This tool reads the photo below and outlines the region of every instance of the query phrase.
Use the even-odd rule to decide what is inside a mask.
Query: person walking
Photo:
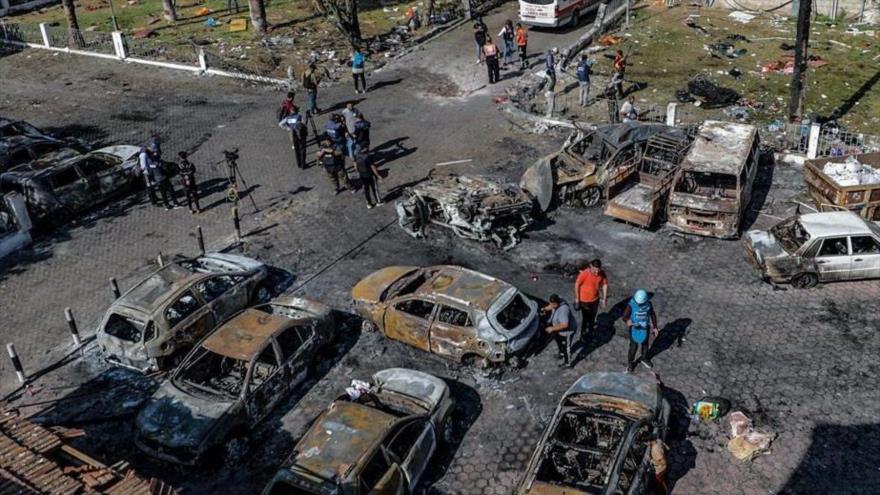
[[[196,170],[194,165],[188,159],[188,153],[185,151],[180,151],[178,154],[179,159],[178,170],[182,187],[185,195],[187,206],[194,215],[202,212],[199,204],[199,196],[198,187],[195,176]]]
[[[342,116],[344,121],[346,143],[348,154],[353,159],[355,155],[355,125],[357,120],[357,116],[361,112],[356,108],[354,106],[354,102],[348,102],[342,112]]]
[[[500,81],[500,71],[498,57],[498,48],[489,36],[486,36],[482,54],[486,64],[488,74],[489,84],[494,84]]]
[[[300,113],[298,108],[295,106],[293,112],[289,114],[279,122],[279,126],[289,131],[293,152],[294,150],[295,160],[298,168],[305,169],[307,160],[306,156],[307,138],[307,129],[304,117]]]
[[[566,301],[562,299],[556,294],[551,294],[548,305],[541,309],[543,314],[550,313],[549,323],[545,330],[545,332],[552,336],[557,344],[558,352],[558,357],[563,360],[562,366],[568,367],[571,363],[572,345],[573,337],[576,331],[576,323],[570,307]]]
[[[370,133],[371,123],[367,121],[363,113],[358,112],[354,126],[355,154],[358,149],[366,149],[370,148]]]
[[[514,47],[514,43],[515,31],[511,20],[507,20],[498,35],[502,39],[504,48],[503,49],[503,64],[505,68],[512,63]]]
[[[317,102],[318,87],[322,78],[322,75],[318,68],[317,62],[313,61],[310,61],[307,69],[303,74],[301,82],[302,86],[306,89],[309,102],[308,111],[311,115],[315,115],[321,112]]]
[[[577,74],[579,86],[579,102],[581,107],[587,107],[589,99],[590,83],[591,69],[592,61],[589,60],[588,55],[585,53],[581,55],[581,59],[577,66]]]
[[[351,56],[352,70],[352,75],[356,94],[366,93],[367,87],[365,77],[365,57],[359,48],[355,48]]]
[[[639,361],[649,369],[653,369],[653,364],[647,356],[647,352],[649,340],[649,333],[654,336],[658,335],[656,314],[645,289],[638,289],[626,306],[622,317],[628,328],[630,337],[627,372],[632,372]]]
[[[477,63],[478,64],[482,63],[482,50],[486,42],[487,32],[487,27],[480,16],[473,25],[473,31],[476,49]]]
[[[375,206],[381,206],[383,203],[378,191],[377,182],[381,178],[373,161],[368,147],[363,147],[358,149],[354,159],[359,178],[360,184],[364,191],[368,209],[372,209]]]
[[[346,188],[352,189],[342,165],[344,158],[340,149],[334,146],[329,138],[325,137],[321,142],[317,155],[317,162],[324,168],[325,172],[333,185],[337,195],[343,190],[339,187],[341,181]]]
[[[602,309],[607,308],[608,279],[602,268],[601,260],[593,259],[584,270],[580,271],[575,282],[575,300],[581,313],[581,340],[585,345],[595,329],[596,317],[601,304]]]
[[[157,184],[152,175],[152,169],[150,153],[146,147],[143,147],[139,152],[138,161],[141,174],[143,178],[150,202],[154,206],[159,206],[159,201],[156,192]]]
[[[622,50],[618,49],[613,60],[611,86],[614,88],[618,98],[623,98],[624,94],[623,85],[627,63],[627,59]]]
[[[547,51],[545,58],[545,74],[549,82],[548,91],[552,91],[555,89],[556,81],[556,56],[558,53],[558,48],[554,47]]]
[[[347,188],[351,190],[352,194],[357,192],[350,187],[350,182],[347,174],[345,158],[347,149],[345,123],[344,117],[340,114],[334,113],[325,125],[325,135],[330,141],[335,152],[334,155],[338,163],[337,164],[338,173],[342,175]]]
[[[528,37],[526,29],[521,23],[516,23],[515,40],[519,54],[521,66],[521,70],[527,69],[527,43]]]

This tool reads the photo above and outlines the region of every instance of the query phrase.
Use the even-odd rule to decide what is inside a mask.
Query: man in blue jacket
[[[579,84],[579,102],[581,107],[586,107],[588,103],[590,86],[591,67],[592,63],[588,58],[587,54],[582,54],[579,62],[577,66],[577,76]]]
[[[649,333],[654,336],[658,334],[656,314],[645,289],[638,289],[628,303],[624,311],[623,318],[629,330],[630,340],[628,354],[628,363],[627,372],[632,372],[639,361],[649,369],[654,366],[647,357]],[[640,355],[636,360],[637,350]]]

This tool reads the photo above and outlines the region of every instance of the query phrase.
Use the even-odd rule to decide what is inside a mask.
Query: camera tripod
[[[237,162],[239,156],[237,147],[234,150],[223,150],[226,167],[228,187],[227,192],[227,200],[231,202],[238,203],[240,199],[238,184],[239,180],[247,191],[249,186],[240,171]],[[260,211],[253,197],[250,193],[248,196],[252,203],[255,212]]]

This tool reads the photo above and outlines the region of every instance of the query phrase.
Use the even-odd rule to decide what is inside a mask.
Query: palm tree
[[[266,33],[268,29],[268,24],[266,20],[266,16],[264,0],[249,0],[249,7],[251,20],[254,27],[261,33]]]
[[[176,22],[177,20],[176,8],[175,7],[174,0],[163,0],[164,15],[165,19],[171,22]]]
[[[80,47],[84,46],[84,42],[78,24],[75,7],[74,0],[62,0],[63,7],[66,15],[68,26],[68,41],[71,46]]]

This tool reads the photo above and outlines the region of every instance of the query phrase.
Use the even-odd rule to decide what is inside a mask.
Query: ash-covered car
[[[97,330],[97,341],[109,362],[142,371],[167,369],[182,350],[187,349],[227,318],[252,304],[266,302],[271,296],[267,267],[259,261],[242,256],[222,253],[210,253],[198,258],[178,258],[161,267],[123,294],[110,306]]]
[[[651,473],[649,441],[654,438],[664,440],[670,411],[670,407],[655,379],[626,373],[596,372],[584,375],[565,393],[531,458],[517,491],[517,495],[609,494],[636,495],[648,493],[648,481]]]
[[[657,124],[633,123],[601,125],[589,130],[578,130],[573,132],[559,151],[540,159],[527,169],[520,180],[520,187],[536,200],[542,211],[546,211],[554,204],[575,204],[591,207],[600,203],[607,178],[607,172],[610,168],[638,158],[652,136],[665,135],[677,139],[688,139],[682,131],[671,127]]]
[[[264,489],[262,495],[353,495],[386,494],[402,495],[415,493],[419,482],[440,442],[446,440],[451,427],[450,414],[454,406],[448,388],[443,380],[425,373],[408,369],[394,368],[375,373],[370,383],[354,381],[345,396],[336,400],[315,420],[284,464]]]
[[[250,430],[265,417],[295,388],[305,382],[320,354],[335,338],[335,326],[331,309],[322,303],[292,296],[283,296],[269,303],[244,310],[226,322],[201,341],[187,356],[169,379],[157,391],[136,418],[136,445],[148,455],[179,464],[194,465],[208,457],[215,461],[240,453]]]
[[[78,138],[68,137],[58,137],[51,133],[42,130],[24,121],[16,120],[0,117],[0,140],[11,137],[26,136],[32,138],[50,141],[73,148],[81,153],[85,153],[91,149],[91,145],[87,142]]]
[[[361,280],[351,291],[357,313],[363,317],[366,331],[379,329],[387,338],[400,341],[416,348],[466,363],[483,364],[502,363],[523,354],[539,328],[538,305],[513,286],[496,278],[463,267],[443,265],[422,268],[401,266],[386,267]]]
[[[427,225],[436,225],[451,229],[458,237],[484,242],[493,242],[498,246],[506,249],[514,246],[519,240],[519,236],[531,225],[533,205],[531,198],[514,184],[502,184],[483,178],[451,174],[434,178],[432,172],[428,180],[406,190],[403,198],[396,203],[399,225],[410,235],[417,238],[424,237]]]
[[[768,231],[754,230],[748,231],[742,241],[752,263],[761,273],[762,278],[773,283],[790,283],[797,288],[810,288],[822,282],[880,278],[880,227],[848,210],[797,215],[781,222]]]
[[[83,154],[78,150],[71,147],[67,144],[53,139],[37,138],[23,135],[0,138],[0,173],[4,172],[9,169],[36,161],[41,161],[47,163],[54,163],[63,161]]]
[[[56,162],[39,160],[13,168],[0,175],[0,192],[16,191],[26,198],[29,210],[35,221],[51,221],[62,222],[74,215],[142,184],[138,161],[139,146],[122,145],[109,147]]]

